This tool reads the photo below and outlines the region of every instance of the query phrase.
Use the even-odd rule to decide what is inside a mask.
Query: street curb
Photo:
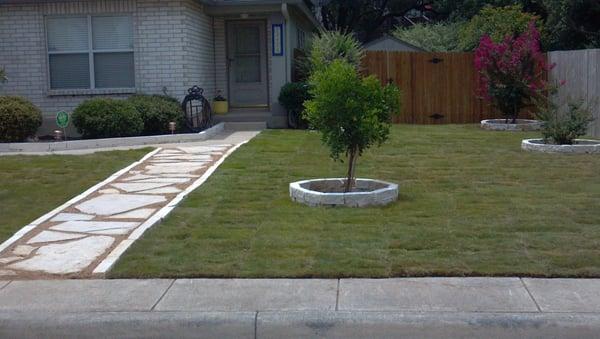
[[[307,311],[303,312],[93,312],[60,314],[38,313],[14,313],[0,312],[0,337],[27,337],[60,338],[68,336],[86,338],[111,337],[136,337],[221,338],[280,338],[284,337],[303,338],[379,338],[402,337],[437,338],[464,337],[507,338],[523,337],[568,338],[595,337],[600,330],[600,314],[584,314],[578,313],[558,314],[514,313],[456,313],[434,312],[418,313],[396,312],[364,312]]]

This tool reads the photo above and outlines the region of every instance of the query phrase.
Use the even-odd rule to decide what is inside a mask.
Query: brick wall
[[[201,6],[192,0],[101,0],[90,2],[63,2],[22,5],[0,5],[0,66],[5,68],[9,81],[0,85],[0,95],[19,95],[27,97],[44,112],[44,123],[40,131],[41,135],[54,129],[54,113],[60,110],[72,111],[81,101],[98,95],[124,98],[128,94],[105,91],[95,91],[93,95],[81,95],[90,91],[67,91],[60,95],[54,95],[49,91],[46,46],[44,26],[44,15],[57,15],[111,13],[131,13],[134,20],[134,49],[136,84],[136,92],[153,94],[165,92],[182,99],[187,88],[194,84],[205,87],[207,95],[213,96],[215,86],[214,57],[212,38],[212,19],[204,14]]]

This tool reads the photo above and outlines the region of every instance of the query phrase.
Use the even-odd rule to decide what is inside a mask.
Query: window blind
[[[133,26],[131,17],[122,15],[114,16],[103,16],[48,17],[46,21],[48,53],[49,57],[50,85],[51,89],[125,88],[135,88],[133,41]],[[91,38],[87,33],[91,31]]]

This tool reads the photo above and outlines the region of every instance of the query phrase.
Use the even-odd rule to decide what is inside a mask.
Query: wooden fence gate
[[[394,121],[401,123],[433,124],[452,123],[479,123],[482,119],[499,117],[487,104],[476,96],[476,74],[473,63],[473,53],[441,53],[368,51],[363,60],[363,66],[365,73],[375,75],[384,83],[394,82],[400,88],[403,94],[401,115]]]

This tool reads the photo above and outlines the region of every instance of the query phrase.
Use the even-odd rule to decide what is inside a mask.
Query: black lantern
[[[212,120],[212,111],[209,102],[203,95],[203,89],[195,85],[188,89],[188,93],[185,97],[182,103],[182,108],[187,128],[193,132],[199,132],[211,126]]]

